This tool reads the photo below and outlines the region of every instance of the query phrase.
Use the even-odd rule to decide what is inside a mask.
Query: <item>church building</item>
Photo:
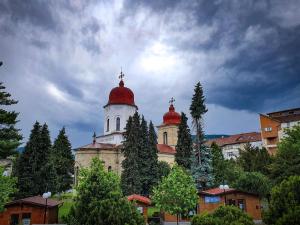
[[[125,160],[121,150],[122,148],[123,136],[128,118],[133,115],[139,109],[135,103],[134,94],[131,89],[125,86],[123,79],[124,75],[121,71],[119,86],[112,89],[110,92],[107,104],[103,107],[104,111],[104,120],[103,135],[99,136],[94,135],[91,143],[84,146],[80,147],[75,150],[75,178],[77,177],[79,169],[83,167],[89,167],[93,158],[96,157],[102,160],[106,169],[109,171],[111,170],[115,172],[119,175],[121,175],[122,169],[122,161]],[[163,123],[157,127],[158,131],[158,142],[157,146],[158,152],[158,161],[164,161],[171,165],[174,163],[175,155],[175,147],[177,143],[177,136],[178,126],[180,122],[180,114],[176,112],[173,104],[175,100],[172,98],[170,102],[169,111],[163,115]]]

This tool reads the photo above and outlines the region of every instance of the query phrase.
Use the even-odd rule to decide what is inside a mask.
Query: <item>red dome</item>
[[[173,124],[179,124],[181,120],[181,117],[179,113],[175,112],[175,109],[172,103],[169,108],[169,112],[165,113],[163,117],[163,123],[164,125]]]
[[[124,83],[122,79],[119,84],[119,87],[116,87],[112,89],[109,95],[109,100],[106,106],[108,105],[115,104],[122,104],[131,105],[136,107],[134,100],[134,95],[132,91],[129,88],[125,87],[124,88]]]

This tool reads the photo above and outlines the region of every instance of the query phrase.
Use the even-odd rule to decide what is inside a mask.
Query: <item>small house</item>
[[[216,188],[211,189],[199,192],[199,201],[197,209],[197,214],[201,214],[205,212],[209,213],[215,211],[219,206],[226,205],[233,205],[239,208],[245,212],[255,220],[261,220],[261,205],[259,196],[254,194],[238,190],[232,188],[226,189]]]
[[[151,204],[151,200],[148,198],[140,195],[134,194],[127,197],[128,201],[135,202],[137,209],[143,216],[146,222],[147,222],[148,216],[148,208]]]
[[[6,204],[4,212],[0,213],[0,225],[17,225],[21,224],[25,225],[38,224],[53,224],[58,223],[58,211],[59,207],[62,203],[62,202],[50,199],[47,200],[40,196],[35,196],[13,201]]]

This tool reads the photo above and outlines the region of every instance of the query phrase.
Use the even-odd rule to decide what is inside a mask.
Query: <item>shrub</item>
[[[194,216],[191,222],[191,225],[220,225],[222,224],[220,220],[217,218],[213,217],[213,215],[209,214],[201,214],[203,215],[198,215]]]
[[[222,225],[254,225],[254,223],[251,217],[247,215],[247,214],[237,207],[233,206],[221,206],[213,213],[213,217],[220,219],[222,223]]]

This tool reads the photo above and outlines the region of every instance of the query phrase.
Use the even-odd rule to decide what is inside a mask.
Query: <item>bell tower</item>
[[[164,114],[163,119],[163,123],[159,126],[157,126],[158,130],[158,144],[163,144],[171,146],[173,149],[176,146],[178,137],[178,125],[180,124],[181,118],[180,114],[175,111],[175,109],[174,105],[175,99],[174,100],[173,96],[169,102],[170,103],[169,110],[168,112]]]

